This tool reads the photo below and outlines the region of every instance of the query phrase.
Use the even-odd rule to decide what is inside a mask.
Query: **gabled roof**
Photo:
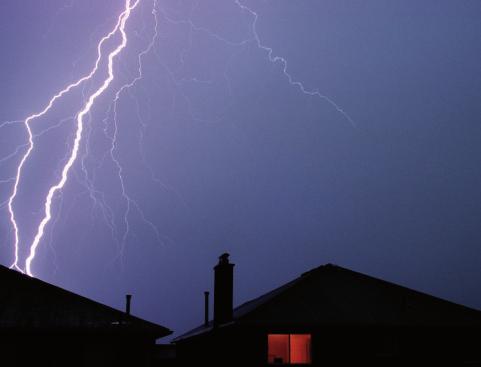
[[[445,325],[464,326],[474,325],[481,326],[481,311],[476,310],[398,285],[331,264],[327,264],[308,271],[292,281],[261,296],[245,303],[234,309],[234,317],[231,324],[274,326],[279,325],[308,326],[331,325],[401,326],[441,326]],[[173,340],[178,341],[212,330],[212,322],[207,326],[200,326]]]
[[[172,331],[164,327],[133,316],[66,290],[32,277],[23,274],[0,265],[0,332],[6,332],[10,330],[21,331],[66,331],[77,332],[100,331],[113,332],[117,331],[147,333],[153,337],[158,338],[169,335]]]

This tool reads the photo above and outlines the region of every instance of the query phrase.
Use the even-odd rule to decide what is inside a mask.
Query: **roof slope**
[[[234,310],[234,324],[279,325],[319,325],[414,326],[446,326],[481,325],[481,311],[476,310],[398,285],[331,264],[327,264],[311,270],[290,282],[274,290],[241,305]],[[179,340],[203,333],[213,328],[211,322],[208,327],[200,326],[177,338]]]
[[[172,331],[164,327],[124,313],[113,308],[32,277],[25,275],[0,265],[0,332],[13,329],[18,330],[36,330],[95,331],[122,331],[147,333],[158,338],[169,335]]]

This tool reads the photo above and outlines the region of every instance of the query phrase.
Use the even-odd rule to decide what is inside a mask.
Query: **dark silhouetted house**
[[[319,366],[375,365],[380,366],[401,365],[405,366],[418,365],[481,365],[481,312],[391,283],[337,266],[329,264],[314,269],[303,274],[298,278],[260,297],[232,309],[232,294],[233,264],[229,263],[228,254],[223,254],[215,268],[214,316],[212,321],[205,320],[204,324],[175,339],[178,362],[182,365],[233,365],[256,366],[282,364],[309,364]]]
[[[10,269],[0,266],[0,365],[26,366],[120,366],[128,363],[132,366],[148,366],[152,365],[156,339],[169,335],[171,331],[166,328],[130,315],[129,298],[126,312],[120,311]]]

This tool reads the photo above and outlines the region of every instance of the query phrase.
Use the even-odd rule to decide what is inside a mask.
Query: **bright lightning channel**
[[[51,206],[53,197],[56,192],[62,189],[67,181],[69,171],[76,160],[82,135],[83,127],[84,123],[83,119],[90,111],[95,101],[109,86],[114,78],[113,67],[113,59],[127,46],[127,36],[125,30],[125,25],[130,16],[132,10],[136,8],[141,0],[137,0],[132,4],[131,0],[126,0],[124,10],[119,16],[115,27],[105,36],[100,41],[97,46],[97,59],[94,66],[89,74],[72,83],[52,97],[45,108],[41,111],[31,115],[24,120],[24,124],[28,134],[28,148],[18,165],[12,193],[8,200],[8,209],[10,216],[10,220],[14,229],[14,237],[15,259],[11,267],[23,272],[19,265],[19,232],[13,207],[13,204],[17,194],[23,168],[31,153],[34,148],[34,136],[31,129],[30,123],[34,120],[45,115],[52,107],[57,100],[74,88],[78,86],[85,81],[90,80],[97,71],[102,57],[102,45],[120,30],[122,38],[121,43],[108,55],[108,76],[100,87],[91,95],[83,108],[77,116],[77,127],[72,152],[62,171],[61,178],[57,183],[49,189],[45,202],[45,215],[38,227],[37,232],[31,245],[29,255],[26,261],[25,272],[32,277],[31,264],[35,257],[38,245],[43,236],[45,227],[51,219]]]
[[[0,204],[0,208],[4,205],[8,207],[10,221],[14,230],[14,239],[15,259],[10,268],[25,272],[19,265],[19,252],[20,236],[15,214],[14,205],[24,166],[34,149],[34,140],[39,135],[34,135],[31,128],[31,123],[49,112],[57,100],[84,82],[90,80],[97,73],[101,61],[104,57],[102,51],[104,43],[120,31],[122,40],[115,50],[108,54],[108,75],[101,86],[85,100],[83,107],[76,117],[76,132],[71,152],[61,172],[61,177],[55,185],[51,186],[45,199],[44,208],[44,216],[39,225],[31,246],[25,265],[25,271],[28,275],[33,276],[31,268],[32,262],[35,258],[37,248],[44,235],[44,230],[52,218],[51,209],[52,201],[56,193],[64,187],[68,179],[69,171],[77,159],[84,128],[84,117],[90,115],[92,107],[98,97],[104,93],[114,79],[113,61],[127,45],[127,35],[125,31],[125,25],[131,14],[141,0],[125,0],[125,8],[119,16],[113,29],[97,43],[97,58],[95,64],[88,74],[66,87],[51,98],[45,108],[39,112],[31,115],[22,121],[10,121],[0,124],[0,128],[6,125],[17,123],[23,123],[28,134],[28,143],[18,146],[14,152],[1,159],[0,163],[14,157],[27,146],[27,149],[20,161],[14,177],[0,180],[0,184],[14,181],[12,193],[6,202]],[[250,38],[237,42],[230,41],[216,34],[205,28],[196,26],[190,19],[184,20],[174,20],[161,10],[166,20],[174,24],[187,23],[193,31],[205,32],[218,40],[231,46],[240,47],[252,42],[267,55],[268,61],[274,64],[281,64],[283,76],[287,79],[288,83],[307,96],[316,97],[326,101],[349,122],[355,126],[353,119],[336,103],[332,99],[315,89],[309,89],[300,81],[294,79],[288,69],[288,62],[284,57],[274,55],[273,49],[263,44],[257,31],[258,13],[247,6],[240,0],[233,0],[234,4],[244,13],[248,14],[252,20],[250,24]],[[133,87],[142,77],[142,61],[144,56],[151,51],[157,38],[157,0],[153,0],[154,5],[152,12],[155,22],[155,33],[148,46],[138,56],[138,74],[133,80],[120,87],[115,94],[115,98],[109,108],[113,110],[113,131],[112,136],[107,136],[106,127],[104,131],[111,144],[109,154],[111,159],[116,166],[123,197],[127,205],[124,217],[125,230],[122,236],[120,247],[120,255],[121,259],[130,226],[128,217],[132,207],[138,211],[145,222],[151,226],[159,239],[159,234],[155,225],[146,219],[135,200],[128,195],[124,182],[123,169],[115,153],[117,146],[117,105],[122,93]],[[112,233],[114,224],[110,222]],[[181,59],[182,65],[184,56],[183,52]],[[202,82],[194,78],[193,82]],[[82,157],[82,169],[85,169]],[[93,190],[89,184],[88,190]]]
[[[152,229],[155,233],[158,240],[160,237],[160,233],[152,222],[147,219],[137,202],[128,195],[125,184],[123,173],[123,168],[115,154],[118,130],[117,111],[118,102],[124,92],[135,86],[137,82],[143,78],[143,58],[150,53],[154,46],[158,36],[157,0],[153,0],[152,14],[154,21],[154,34],[151,40],[145,49],[138,54],[137,61],[138,68],[136,77],[128,83],[121,86],[116,93],[113,102],[113,135],[109,137],[105,130],[104,131],[106,136],[111,142],[111,146],[109,152],[111,160],[113,161],[116,167],[121,188],[122,196],[126,203],[126,209],[123,218],[125,228],[119,250],[119,256],[121,264],[123,264],[123,257],[126,243],[130,230],[130,224],[128,219],[132,206],[139,212],[142,218]]]

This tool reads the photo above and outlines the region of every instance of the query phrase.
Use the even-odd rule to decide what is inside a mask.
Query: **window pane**
[[[311,364],[311,334],[290,334],[290,362],[293,364]]]
[[[268,363],[273,364],[285,364],[289,363],[289,334],[268,334]]]

